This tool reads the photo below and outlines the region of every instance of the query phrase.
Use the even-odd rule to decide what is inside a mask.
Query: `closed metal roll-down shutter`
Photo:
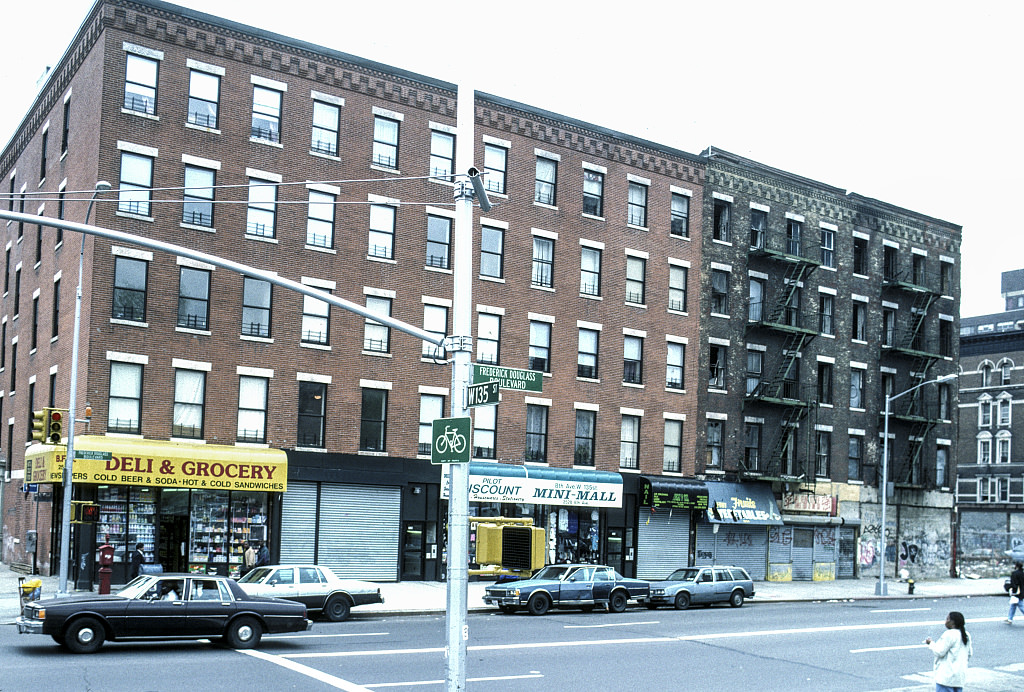
[[[766,573],[768,545],[767,538],[767,527],[763,525],[735,525],[721,524],[715,542],[715,564],[739,566],[745,569],[754,580],[764,580]]]
[[[664,581],[673,570],[688,566],[689,540],[690,527],[688,510],[670,511],[666,509],[659,509],[653,514],[644,508],[639,523],[637,557],[637,578]]]
[[[316,525],[317,497],[317,484],[313,482],[302,482],[290,481],[281,501],[280,563],[313,563],[315,559],[315,538],[310,529]]]
[[[401,488],[389,486],[358,486],[323,483],[321,489],[318,531],[318,563],[332,569],[339,577],[362,579],[372,581],[398,581],[399,543],[401,523],[400,510]]]
[[[856,536],[854,528],[846,527],[839,527],[839,545],[837,575],[840,578],[852,578],[855,574],[856,544]]]
[[[813,580],[813,552],[814,528],[794,527],[793,532],[792,558],[793,566],[793,572],[792,577],[794,581],[801,580]]]

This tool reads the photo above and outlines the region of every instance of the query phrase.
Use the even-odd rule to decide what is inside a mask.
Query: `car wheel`
[[[742,590],[736,589],[731,595],[729,601],[730,606],[735,608],[743,605],[744,601],[744,594]]]
[[[690,605],[691,600],[690,595],[686,592],[679,592],[676,596],[674,601],[674,605],[676,609],[681,610],[687,609]]]
[[[328,620],[335,622],[340,622],[349,618],[351,609],[348,599],[343,596],[339,595],[331,598],[327,603],[323,611]]]
[[[505,614],[511,614],[516,611],[516,607],[511,605],[499,605],[500,611]]]
[[[64,645],[71,651],[75,653],[92,653],[98,650],[105,640],[105,634],[102,624],[94,618],[82,618],[72,623],[66,630],[63,641]]]
[[[535,594],[528,602],[528,609],[531,615],[544,615],[549,609],[551,605],[551,600],[546,594]]]
[[[608,603],[608,611],[614,613],[620,613],[625,611],[628,603],[628,597],[621,591],[616,591],[611,596]]]
[[[262,634],[262,629],[258,621],[253,618],[247,617],[242,617],[230,623],[225,634],[225,638],[229,646],[236,649],[244,649],[255,648],[259,644]]]

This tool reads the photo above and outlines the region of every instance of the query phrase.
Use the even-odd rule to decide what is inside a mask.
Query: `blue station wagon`
[[[616,613],[624,611],[630,600],[641,602],[649,596],[649,582],[622,577],[612,567],[587,564],[560,564],[544,567],[529,579],[486,587],[483,601],[490,605],[496,605],[503,613],[512,613],[524,606],[531,614],[542,615],[552,608],[579,608],[588,612],[599,606]]]

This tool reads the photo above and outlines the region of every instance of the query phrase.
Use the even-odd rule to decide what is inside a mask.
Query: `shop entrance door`
[[[403,526],[402,569],[401,580],[422,580],[424,576],[424,522],[406,521]]]
[[[159,536],[157,560],[166,572],[188,572],[187,555],[189,547],[189,489],[163,489],[161,492],[160,507]]]

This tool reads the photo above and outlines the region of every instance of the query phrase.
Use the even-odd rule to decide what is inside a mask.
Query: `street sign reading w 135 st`
[[[499,403],[500,396],[499,389],[499,381],[493,380],[491,381],[468,385],[466,390],[467,400],[466,407],[473,407],[491,405],[495,405]]]

